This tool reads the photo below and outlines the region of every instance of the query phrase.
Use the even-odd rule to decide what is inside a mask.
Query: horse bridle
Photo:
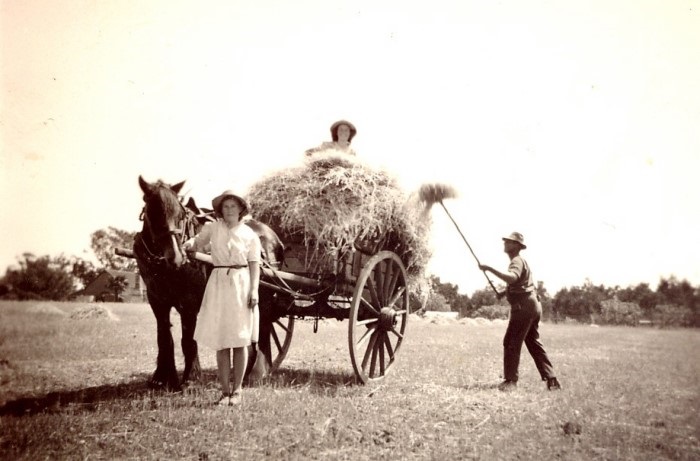
[[[182,245],[194,232],[191,219],[188,215],[188,211],[178,199],[178,204],[183,213],[183,217],[179,223],[179,227],[174,229],[170,228],[163,232],[155,232],[154,227],[148,218],[147,209],[148,203],[145,204],[139,216],[139,220],[143,222],[147,225],[152,243],[154,243],[159,239],[170,236],[179,236],[176,240],[179,251],[183,253]],[[150,248],[143,237],[139,232],[138,237],[146,252],[149,260],[153,263],[163,262],[166,258],[164,256],[157,254]]]

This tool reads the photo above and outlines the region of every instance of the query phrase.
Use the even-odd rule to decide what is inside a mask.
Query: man
[[[505,295],[511,306],[510,320],[503,340],[504,352],[504,381],[498,386],[502,391],[517,387],[518,371],[521,349],[524,342],[542,378],[547,384],[547,389],[551,390],[560,389],[560,384],[555,376],[553,367],[539,339],[538,326],[543,311],[536,292],[531,271],[527,263],[520,255],[520,251],[526,249],[523,234],[514,231],[507,237],[503,237],[504,247],[504,252],[508,254],[510,262],[507,272],[503,273],[487,265],[480,264],[479,268],[483,271],[488,271],[507,283],[506,292],[498,294],[501,296]]]

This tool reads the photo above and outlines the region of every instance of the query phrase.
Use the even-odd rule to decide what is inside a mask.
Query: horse
[[[197,208],[192,199],[184,206],[179,196],[185,180],[172,186],[160,181],[149,183],[139,176],[139,185],[143,193],[144,206],[140,216],[144,226],[134,239],[133,251],[142,278],[146,286],[147,298],[156,319],[158,352],[156,369],[149,382],[151,387],[177,390],[191,381],[201,379],[201,368],[198,356],[198,347],[194,337],[197,319],[207,281],[211,268],[204,263],[189,259],[182,246],[184,242],[195,236],[206,222],[214,220],[210,211]],[[244,222],[259,235],[262,246],[262,257],[267,264],[280,265],[284,256],[284,245],[274,231],[263,223],[251,219]],[[170,313],[173,306],[180,315],[182,328],[181,345],[186,365],[180,382],[175,365],[173,340],[171,332]],[[260,299],[268,299],[272,296],[261,288]],[[269,352],[265,351],[265,357],[269,363]],[[272,321],[267,314],[265,322]]]
[[[158,351],[156,369],[149,382],[151,387],[178,391],[181,387],[175,364],[173,337],[171,332],[170,313],[173,306],[180,315],[182,331],[181,345],[185,361],[182,383],[201,379],[201,370],[194,333],[196,322],[208,275],[203,263],[189,262],[181,244],[198,233],[203,224],[193,211],[183,206],[178,194],[184,185],[184,181],[171,186],[161,181],[150,183],[139,176],[139,184],[143,194],[144,205],[140,218],[143,222],[142,230],[135,237],[133,250],[140,274],[146,286],[147,298],[156,320]]]

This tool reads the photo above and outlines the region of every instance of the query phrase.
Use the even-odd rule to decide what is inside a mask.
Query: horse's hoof
[[[154,390],[164,391],[169,392],[177,392],[181,390],[180,384],[177,382],[167,382],[153,379],[148,382],[148,387]]]
[[[198,386],[200,382],[196,380],[189,378],[187,379],[183,379],[180,383],[180,390],[184,392],[188,390]]]
[[[200,382],[202,378],[202,375],[201,370],[193,370],[192,372],[188,373],[183,373],[181,384],[183,384],[187,382]]]
[[[148,381],[148,387],[155,390],[161,390],[165,389],[166,385],[166,383],[162,381],[154,379],[152,379]]]

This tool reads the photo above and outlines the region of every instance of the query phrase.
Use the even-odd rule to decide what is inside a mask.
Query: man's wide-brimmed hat
[[[332,124],[330,130],[332,135],[332,139],[334,142],[338,140],[337,131],[340,125],[347,125],[350,130],[350,135],[348,140],[350,143],[355,135],[356,135],[357,131],[353,124],[345,120],[339,120]]]
[[[212,200],[212,207],[217,213],[221,214],[221,206],[223,201],[227,198],[234,198],[238,200],[243,209],[241,210],[240,217],[241,217],[247,214],[249,210],[249,206],[245,199],[231,190],[226,190]]]
[[[509,236],[501,238],[504,240],[508,240],[516,242],[524,249],[528,248],[527,247],[524,242],[524,237],[521,233],[517,232],[512,232]]]

